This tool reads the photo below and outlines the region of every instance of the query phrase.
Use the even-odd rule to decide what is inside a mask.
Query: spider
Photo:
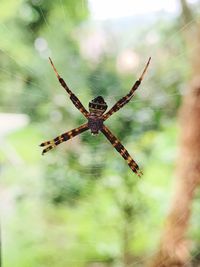
[[[49,151],[58,145],[84,132],[89,129],[92,135],[98,135],[99,131],[103,133],[113,146],[121,155],[127,162],[132,171],[140,177],[142,174],[142,172],[137,164],[130,155],[126,149],[121,143],[118,138],[114,136],[107,126],[104,125],[104,121],[108,119],[112,114],[116,112],[129,102],[134,95],[134,93],[139,86],[145,74],[150,62],[151,58],[150,57],[139,79],[135,83],[132,87],[128,94],[120,99],[109,111],[105,113],[106,109],[107,109],[107,105],[102,96],[98,96],[89,102],[89,113],[77,97],[69,88],[63,78],[61,78],[56,69],[50,57],[49,59],[57,78],[61,85],[66,91],[69,95],[72,102],[79,111],[84,115],[88,122],[81,126],[64,133],[57,137],[49,141],[44,142],[39,146],[46,147],[42,152],[42,155]]]

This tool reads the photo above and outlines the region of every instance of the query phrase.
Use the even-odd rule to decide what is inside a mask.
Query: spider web
[[[153,89],[149,83],[154,67],[154,63],[152,62],[147,74],[146,75],[142,84],[137,92],[138,97],[131,100],[129,104],[134,106],[134,103],[140,103],[145,101],[144,98],[140,99],[140,92],[143,96],[147,96],[150,94],[153,99],[157,101],[163,100],[163,96],[157,96],[157,92],[153,90]],[[174,78],[174,74],[177,70],[174,67],[179,60],[184,58],[187,63],[187,55],[184,49],[174,56],[171,62],[171,70],[166,73],[163,83],[168,83]],[[94,163],[93,170],[98,174],[98,169],[102,170],[101,162],[101,158],[103,158],[103,153],[98,154],[99,147],[103,145],[102,142],[93,141],[89,143],[93,150],[93,157]],[[166,46],[171,43],[176,39],[176,35],[181,33],[192,27],[194,22],[199,20],[198,15],[197,17],[178,29],[175,33],[168,37],[167,43],[165,43]],[[153,251],[145,254],[149,254],[142,257],[142,259],[134,260],[134,263],[126,266],[143,266],[145,262],[148,262],[157,251]],[[125,92],[130,90],[125,88],[123,92],[112,92],[112,95],[106,97],[111,107],[120,97],[122,97]],[[22,94],[26,95],[37,95],[42,99],[46,99],[46,96],[43,95],[43,89],[40,85],[36,83],[30,82],[31,85],[40,89],[41,93],[36,92],[32,91],[23,92]],[[22,62],[18,61],[10,55],[5,51],[1,50],[8,58],[8,60],[15,61],[17,65],[21,68],[25,68],[29,72],[35,74],[31,67],[23,64]],[[174,96],[179,95],[184,95],[184,90],[182,91],[175,89],[173,93],[166,93],[168,88],[165,87],[166,90],[165,95],[170,101]],[[139,192],[143,192],[146,188],[150,188],[147,181],[143,180],[138,181],[137,185],[139,188]],[[78,247],[93,247],[96,243],[95,238],[91,239],[91,240],[87,242],[81,242]],[[83,209],[91,208],[90,198],[83,200],[78,200],[81,204]],[[148,106],[154,110],[157,109],[157,110],[162,109],[163,112],[167,112],[170,106],[160,107],[158,105],[154,106]],[[85,176],[94,175],[90,173],[90,168],[86,164],[83,171]],[[158,57],[156,53],[156,46],[155,49],[151,52],[150,56],[152,56],[153,60],[157,61]],[[65,11],[62,0],[60,0],[60,4],[63,10],[63,20],[66,24],[66,16]],[[51,33],[53,35],[51,28],[41,9],[41,12],[48,29]],[[14,105],[10,106],[5,109],[6,111],[15,112],[16,108]],[[137,69],[137,76],[138,78],[142,70],[144,63],[142,66],[141,63]],[[1,72],[3,72],[7,75],[9,80],[10,74],[8,70],[0,67]],[[105,225],[105,222],[102,222],[102,227],[109,225],[116,227],[116,223],[110,222]],[[85,93],[80,90],[77,94],[75,88],[75,92],[78,97],[84,97]],[[140,235],[140,230],[129,237],[133,239]],[[78,264],[78,261],[83,261],[74,258],[74,261],[70,260],[70,264]],[[141,213],[147,212],[143,210],[141,211],[136,210],[136,217]],[[75,157],[78,157],[80,151],[76,150],[74,151]],[[109,144],[104,148],[112,150],[112,146]],[[16,78],[23,81],[23,78],[16,74]],[[74,145],[75,141],[70,141],[69,147]],[[198,252],[193,253],[192,257],[198,256]],[[49,108],[54,106],[54,103],[48,104]],[[6,27],[7,30],[12,31],[12,29],[8,29],[6,26],[1,24],[2,27]],[[51,162],[55,154],[51,156],[49,162]],[[118,157],[118,160],[123,160],[118,156],[115,152],[115,156]],[[101,93],[97,88],[96,95]],[[106,163],[104,167],[105,168],[109,166],[109,163]],[[97,75],[94,79],[101,80]],[[48,82],[48,77],[45,77],[45,81]],[[131,121],[132,119],[130,116],[127,120]],[[112,120],[108,125],[112,126]],[[125,147],[129,148],[128,146],[125,142]],[[111,266],[121,266],[116,264]],[[106,179],[104,179],[104,183],[106,184]],[[170,200],[170,196],[166,199]],[[96,258],[96,262],[100,261]],[[187,52],[188,53],[192,52],[191,50]],[[50,96],[48,101],[51,101]],[[126,109],[127,105],[123,108]],[[113,115],[116,117],[119,115]],[[115,129],[110,128],[114,131]],[[158,90],[163,90],[159,88]],[[90,184],[87,185],[90,187]],[[160,85],[158,82],[158,86]],[[55,156],[55,160],[57,159]]]

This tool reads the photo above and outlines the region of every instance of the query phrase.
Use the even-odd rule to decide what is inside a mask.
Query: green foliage
[[[0,112],[25,113],[31,118],[29,125],[4,137],[0,151],[3,203],[6,208],[2,219],[3,245],[3,267],[40,267],[44,266],[71,267],[93,266],[99,262],[104,266],[122,266],[122,261],[125,241],[131,257],[143,262],[157,245],[164,218],[168,211],[177,146],[177,129],[176,114],[180,104],[183,87],[190,74],[184,44],[175,19],[160,20],[133,33],[133,27],[123,35],[110,31],[106,32],[107,48],[97,61],[88,60],[81,50],[81,32],[90,31],[88,23],[89,14],[88,5],[85,0],[64,0],[54,1],[46,0],[2,1],[0,13],[0,79],[1,83],[0,100]],[[87,108],[88,101],[101,94],[111,107],[120,97],[125,95],[141,71],[149,54],[153,57],[152,63],[143,83],[133,99],[126,107],[109,119],[106,123],[134,157],[144,171],[144,176],[140,180],[133,174],[119,155],[102,135],[93,137],[87,132],[61,145],[55,150],[41,158],[39,145],[43,140],[47,140],[82,124],[85,120],[72,104],[65,92],[60,86],[52,69],[48,62],[48,55],[52,57],[59,72]],[[116,62],[123,48],[124,43],[141,58],[134,74],[117,72]],[[197,245],[199,241],[198,229],[199,225],[195,216],[193,224],[196,226],[190,234],[195,237]],[[8,143],[12,147],[14,156],[21,161],[14,163],[7,153]],[[200,209],[196,203],[194,209]],[[156,42],[150,41],[155,36]]]

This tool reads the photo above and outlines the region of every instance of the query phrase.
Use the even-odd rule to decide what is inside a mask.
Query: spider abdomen
[[[101,130],[103,127],[103,119],[95,117],[89,117],[88,122],[89,129],[91,130],[91,133],[95,135],[98,134],[99,130]]]

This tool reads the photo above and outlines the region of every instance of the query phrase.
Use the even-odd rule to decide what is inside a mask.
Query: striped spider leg
[[[122,98],[118,101],[117,102],[107,113],[103,115],[103,119],[105,120],[109,118],[112,114],[116,112],[120,109],[131,100],[131,99],[134,95],[134,93],[137,89],[141,83],[145,74],[150,63],[151,57],[150,57],[144,69],[142,74],[138,80],[135,83],[128,94]]]
[[[79,111],[87,118],[88,118],[89,113],[85,108],[78,98],[77,97],[77,96],[72,93],[72,92],[68,87],[66,83],[63,78],[61,78],[56,69],[50,57],[49,58],[50,62],[57,77],[61,85],[66,91],[69,95],[72,102]]]
[[[42,155],[43,155],[47,152],[63,142],[67,141],[67,140],[71,139],[76,136],[89,129],[88,124],[87,122],[86,124],[84,124],[79,127],[65,133],[49,141],[44,142],[39,146],[45,147],[43,146],[47,147],[42,151]]]
[[[103,127],[101,130],[102,134],[103,133],[113,146],[120,154],[126,161],[134,173],[136,173],[140,178],[142,174],[143,174],[136,162],[134,161],[126,149],[121,143],[112,133],[104,124]]]

